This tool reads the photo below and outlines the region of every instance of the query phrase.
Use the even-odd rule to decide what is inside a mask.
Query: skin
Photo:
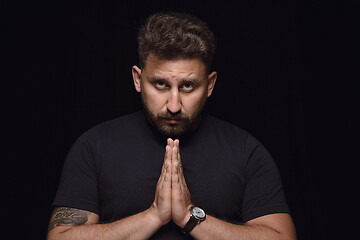
[[[185,180],[181,162],[180,144],[178,139],[168,138],[164,156],[163,166],[157,183],[154,201],[147,210],[112,223],[99,224],[99,215],[83,210],[64,207],[55,208],[49,224],[48,240],[103,239],[148,239],[157,231],[171,220],[182,229],[190,218],[191,196]],[[200,112],[207,98],[212,94],[217,76],[216,71],[206,75],[204,63],[199,59],[162,60],[150,55],[143,70],[134,66],[132,70],[135,89],[141,94],[148,117],[154,126],[166,136],[176,136],[192,130],[197,127],[201,118]],[[195,239],[236,239],[253,240],[258,239],[267,240],[296,240],[296,235],[292,220],[289,214],[283,213],[267,215],[253,219],[241,225],[233,224],[208,215],[205,220],[196,226],[190,233]]]
[[[217,76],[216,71],[206,75],[205,66],[201,60],[197,58],[190,59],[168,60],[160,59],[150,54],[143,71],[134,65],[132,71],[135,89],[141,94],[144,105],[148,118],[153,125],[163,134],[170,137],[177,137],[196,128],[200,122],[201,112],[207,98],[211,96],[214,88]]]
[[[154,219],[158,218],[158,224],[162,226],[168,223],[172,219],[174,223],[181,227],[184,227],[190,217],[189,208],[194,205],[191,202],[190,192],[187,187],[182,171],[179,146],[179,140],[174,141],[169,138],[167,142],[165,157],[161,175],[158,181],[154,202],[150,208],[151,214],[154,214]]]

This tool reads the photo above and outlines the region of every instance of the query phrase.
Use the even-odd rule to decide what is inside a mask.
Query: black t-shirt
[[[144,111],[140,111],[99,125],[94,127],[80,136],[71,149],[66,159],[58,191],[53,205],[71,207],[86,210],[100,215],[100,222],[112,222],[140,212],[149,208],[154,199],[156,184],[160,175],[165,153],[166,139],[157,133],[150,125],[146,119]],[[209,115],[204,115],[199,126],[195,131],[180,139],[180,150],[185,179],[191,194],[192,203],[204,209],[206,213],[223,220],[238,223],[245,222],[257,217],[274,213],[289,212],[282,188],[280,177],[276,166],[272,158],[262,145],[251,135],[237,127]],[[152,239],[183,239],[187,238],[174,223],[170,222],[154,235]]]

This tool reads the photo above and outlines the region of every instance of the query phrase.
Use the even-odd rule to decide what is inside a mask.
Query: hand
[[[167,142],[166,150],[161,174],[156,187],[155,198],[150,210],[158,221],[160,226],[167,224],[172,219],[174,223],[183,228],[189,219],[190,217],[190,207],[194,205],[191,202],[190,192],[186,184],[181,163],[179,144],[179,140],[173,140],[169,138]]]
[[[168,143],[166,150],[163,164],[161,174],[157,183],[154,202],[150,208],[150,210],[155,219],[157,220],[160,226],[167,224],[171,219],[171,161],[172,153],[171,155],[172,150]]]
[[[182,228],[186,225],[190,217],[190,213],[189,208],[192,206],[190,192],[188,188],[183,174],[183,170],[181,161],[179,144],[179,140],[172,141],[170,138],[170,145],[174,146],[172,147],[171,167],[172,165],[171,172],[171,198],[172,196],[171,203],[172,207],[171,212],[172,219],[176,225]]]

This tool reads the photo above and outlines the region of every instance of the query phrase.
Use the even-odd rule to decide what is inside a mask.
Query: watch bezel
[[[204,210],[198,207],[197,207],[194,206],[189,209],[190,211],[190,218],[189,220],[182,230],[183,230],[184,233],[188,234],[201,222],[205,220],[206,216],[206,214]],[[199,211],[203,213],[201,215],[205,216],[203,217],[198,215],[195,213]]]
[[[205,220],[206,216],[206,214],[204,210],[199,207],[192,207],[191,210],[191,215],[196,219],[200,221],[201,221]],[[201,212],[201,215],[197,213],[200,212]]]

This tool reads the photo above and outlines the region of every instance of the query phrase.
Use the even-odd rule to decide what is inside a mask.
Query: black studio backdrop
[[[273,156],[279,167],[285,191],[297,230],[299,239],[330,239],[334,237],[343,237],[349,232],[339,227],[352,203],[346,198],[355,181],[350,172],[356,162],[354,134],[356,112],[355,95],[356,88],[354,82],[358,78],[356,56],[359,51],[357,29],[359,4],[341,4],[336,1],[280,1],[258,0],[245,1],[196,2],[192,1],[70,1],[50,1],[4,2],[1,13],[4,64],[2,84],[4,112],[3,119],[8,120],[4,126],[5,154],[2,171],[3,195],[7,202],[2,211],[8,231],[18,238],[26,236],[31,239],[44,239],[51,210],[51,204],[56,192],[64,160],[69,149],[79,135],[96,124],[133,112],[141,108],[141,101],[133,86],[131,75],[131,66],[138,64],[136,36],[137,30],[150,13],[162,10],[182,11],[194,14],[209,23],[217,38],[217,49],[213,69],[219,73],[214,93],[206,105],[206,111],[247,130],[262,142]]]

